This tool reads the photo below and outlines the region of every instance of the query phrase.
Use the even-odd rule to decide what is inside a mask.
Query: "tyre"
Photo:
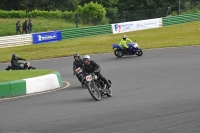
[[[138,50],[134,53],[138,56],[142,56],[143,55],[143,51],[140,49]]]
[[[5,70],[11,70],[13,68],[9,65],[8,65]]]
[[[96,101],[100,101],[101,99],[101,93],[97,86],[96,86],[94,82],[90,81],[92,82],[88,82],[87,84],[88,90],[91,95]]]
[[[114,52],[115,56],[120,57],[124,56],[123,55],[123,51],[121,50],[116,49]]]
[[[37,68],[31,66],[27,68],[29,69],[27,70],[32,70]]]

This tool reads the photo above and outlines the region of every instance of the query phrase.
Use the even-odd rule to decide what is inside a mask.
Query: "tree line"
[[[200,0],[93,0],[93,2],[97,2],[99,4],[103,5],[103,6],[106,10],[106,12],[128,11],[140,10],[153,9],[170,7],[172,11],[178,11],[180,7],[182,9],[186,9],[199,8],[200,6]],[[25,10],[29,11],[36,10],[50,11],[54,10],[67,11],[76,11],[79,5],[84,7],[84,4],[89,3],[92,1],[90,0],[1,0],[0,9],[3,10]]]

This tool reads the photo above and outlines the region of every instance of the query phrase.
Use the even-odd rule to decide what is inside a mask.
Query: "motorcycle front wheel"
[[[124,56],[123,55],[123,51],[121,50],[116,49],[114,52],[115,56],[120,57]]]
[[[88,82],[87,85],[88,90],[91,95],[96,101],[100,101],[101,99],[101,92],[100,91],[94,82],[90,81],[92,82]]]
[[[138,56],[142,56],[143,55],[143,51],[139,49],[140,50],[137,50],[135,54]]]

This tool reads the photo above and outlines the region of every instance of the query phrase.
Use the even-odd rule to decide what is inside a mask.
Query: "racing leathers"
[[[11,58],[11,63],[13,71],[14,70],[20,70],[24,69],[21,65],[20,67],[20,63],[18,63],[18,60],[22,60],[26,61],[26,59],[18,57],[14,58],[15,57]]]
[[[100,67],[95,61],[91,60],[90,61],[89,65],[85,64],[84,63],[83,69],[84,75],[87,73],[94,73],[106,84],[109,89],[111,85],[108,83],[107,79],[100,74]],[[96,71],[97,69],[98,71],[99,72]]]
[[[76,74],[76,76],[81,83],[83,80],[83,79],[78,73],[77,74],[75,70],[80,67],[82,70],[83,66],[83,61],[80,57],[78,60],[74,60],[73,65],[73,71],[75,76]]]

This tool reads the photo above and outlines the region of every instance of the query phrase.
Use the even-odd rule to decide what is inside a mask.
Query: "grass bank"
[[[9,71],[0,71],[0,82],[6,82],[16,80],[24,79],[34,77],[45,75],[50,74],[54,72],[54,70],[40,70],[34,69],[36,70],[25,70]]]
[[[199,34],[200,36],[200,20],[195,22],[191,22],[183,24],[176,25],[146,30],[137,31],[120,34],[104,34],[106,35],[93,36],[82,38],[67,40],[63,40],[59,42],[48,43],[36,45],[24,46],[8,48],[4,48],[0,49],[0,61],[1,63],[5,62],[9,62],[12,54],[15,53],[19,56],[27,59],[28,60],[34,60],[52,58],[71,56],[75,53],[84,54],[108,53],[113,51],[111,45],[114,43],[119,43],[123,34],[126,34],[129,38],[133,40],[137,40],[138,43],[142,49],[148,49],[166,47],[177,47],[181,46],[200,45]]]
[[[30,20],[33,20],[33,28],[34,32],[43,32],[57,30],[67,29],[72,28],[76,28],[76,23],[67,22],[66,20],[62,19],[57,19],[37,18],[35,18]],[[6,36],[15,35],[16,33],[16,23],[19,19],[20,21],[21,27],[22,25],[25,20],[29,20],[27,18],[21,19],[23,18],[17,19],[18,18],[8,19],[0,18],[0,37],[2,36]],[[78,27],[84,27],[88,25],[85,25],[79,24]]]

